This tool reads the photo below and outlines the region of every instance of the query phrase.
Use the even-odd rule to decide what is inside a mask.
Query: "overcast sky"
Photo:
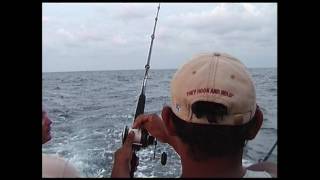
[[[144,69],[147,59],[157,7],[158,3],[42,3],[42,72],[49,72],[105,70],[138,69]],[[151,69],[174,69],[178,68],[191,57],[195,54],[203,52],[225,52],[239,59],[248,67],[277,67],[277,4],[273,3],[161,3],[151,60]]]

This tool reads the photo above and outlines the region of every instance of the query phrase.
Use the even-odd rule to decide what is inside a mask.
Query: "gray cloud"
[[[83,68],[87,70],[112,69],[122,68],[127,69],[135,69],[144,67],[145,62],[150,43],[150,37],[154,23],[157,4],[153,3],[142,4],[124,3],[98,3],[91,6],[84,4],[77,6],[58,4],[52,7],[50,2],[44,9],[42,21],[43,25],[43,53],[44,71],[74,70]],[[186,4],[167,4],[163,3],[160,12],[153,53],[153,68],[176,68],[188,58],[195,53],[207,51],[223,51],[243,59],[245,64],[250,67],[262,66],[276,66],[277,59],[276,55],[277,45],[277,17],[275,4],[217,4],[213,3],[205,4],[190,3]],[[64,66],[58,64],[66,64]]]
[[[151,11],[154,6],[153,4],[133,4],[123,3],[125,4],[120,4],[118,9],[118,13],[115,14],[115,17],[119,17],[123,20],[133,19],[148,18],[150,15]]]

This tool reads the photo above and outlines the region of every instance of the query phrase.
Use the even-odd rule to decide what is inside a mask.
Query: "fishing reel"
[[[129,132],[133,131],[135,135],[134,138],[134,142],[133,144],[140,148],[141,147],[145,148],[146,147],[150,145],[156,144],[156,141],[154,137],[150,135],[149,134],[145,129],[136,129],[128,128],[128,126],[126,126],[124,130],[124,132],[122,138],[122,143],[124,143],[129,133]]]
[[[134,138],[133,147],[134,151],[137,151],[143,148],[147,147],[151,145],[154,145],[154,160],[156,151],[157,141],[154,137],[150,135],[146,129],[135,129],[129,128],[126,125],[122,135],[122,143],[124,143],[129,133],[132,131],[134,132]],[[161,155],[161,164],[164,165],[166,164],[167,160],[167,155],[164,151]]]

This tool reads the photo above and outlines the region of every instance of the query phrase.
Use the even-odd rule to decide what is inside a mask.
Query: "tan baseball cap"
[[[239,125],[244,124],[251,120],[255,113],[256,109],[256,97],[255,88],[251,77],[245,66],[237,59],[225,53],[204,53],[194,57],[180,68],[175,74],[171,82],[172,109],[176,116],[183,120],[193,123],[223,125]],[[192,112],[191,105],[198,101],[203,101],[219,103],[227,107],[228,114],[224,116],[221,121],[210,123],[205,117],[198,119]]]

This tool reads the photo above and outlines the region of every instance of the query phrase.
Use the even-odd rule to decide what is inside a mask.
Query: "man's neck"
[[[181,177],[239,177],[239,178],[244,176],[245,172],[245,170],[242,166],[242,159],[241,155],[237,157],[219,158],[210,158],[209,160],[203,161],[195,161],[188,157],[190,156],[181,157],[182,169],[182,173]]]

